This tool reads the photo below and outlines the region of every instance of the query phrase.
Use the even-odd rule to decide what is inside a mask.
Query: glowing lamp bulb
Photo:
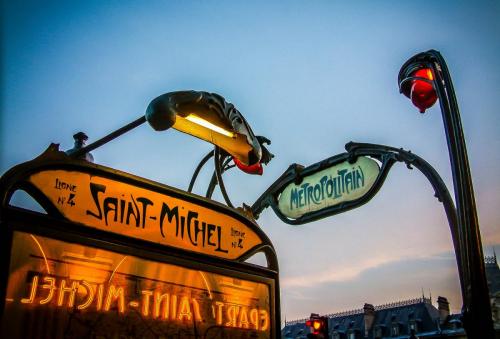
[[[321,321],[316,321],[318,320],[312,322],[314,323],[312,325],[314,326],[312,326],[314,330],[318,331],[322,326],[322,325]]]
[[[424,113],[426,109],[427,109],[433,106],[437,100],[437,94],[432,84],[428,82],[421,80],[416,79],[412,81],[412,85],[411,89],[410,96],[412,102],[420,111],[420,113]],[[432,69],[424,68],[416,71],[412,76],[422,78],[432,81],[434,80],[433,74],[431,70]]]

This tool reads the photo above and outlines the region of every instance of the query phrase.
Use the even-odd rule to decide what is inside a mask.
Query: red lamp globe
[[[412,85],[410,93],[410,98],[413,104],[419,109],[420,113],[424,113],[426,109],[427,109],[433,106],[437,100],[437,94],[431,82],[434,80],[434,77],[431,69],[427,68],[423,68],[416,71],[412,74],[413,77],[422,78],[429,80],[430,82],[418,79],[412,80]]]

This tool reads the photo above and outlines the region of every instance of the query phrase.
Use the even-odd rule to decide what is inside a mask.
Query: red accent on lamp
[[[237,159],[233,157],[233,160],[237,167],[244,172],[250,174],[258,175],[262,175],[263,173],[263,167],[260,162],[258,162],[252,165],[246,165]]]

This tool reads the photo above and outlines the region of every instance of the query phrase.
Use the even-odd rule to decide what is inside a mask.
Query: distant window
[[[416,333],[418,332],[418,324],[415,320],[411,320],[408,327],[409,327],[409,331],[407,332],[412,333],[412,329],[413,330],[415,334]]]
[[[450,321],[450,322],[452,329],[457,329],[462,327],[462,323],[461,321],[457,319],[454,319]]]
[[[393,324],[392,329],[392,336],[398,336],[399,334],[399,328],[398,324]]]

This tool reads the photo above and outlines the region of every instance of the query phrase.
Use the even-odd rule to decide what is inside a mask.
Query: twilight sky
[[[455,85],[467,141],[485,253],[500,252],[500,151],[500,64],[500,3],[496,1],[255,1],[246,3],[237,1],[2,1],[0,173],[41,153],[52,142],[60,143],[63,150],[73,147],[72,135],[82,129],[93,141],[142,115],[151,99],[166,92],[193,89],[218,93],[237,106],[257,134],[272,139],[271,152],[277,155],[259,178],[234,171],[225,174],[225,185],[235,205],[250,204],[292,163],[311,164],[343,151],[345,142],[353,141],[385,144],[412,150],[433,165],[452,189],[446,142],[438,104],[422,116],[398,90],[397,77],[400,66],[413,54],[433,48],[441,52],[447,61]],[[450,235],[443,208],[433,196],[432,187],[420,173],[397,164],[378,195],[364,207],[300,227],[285,225],[268,209],[258,221],[277,249],[281,272],[282,318],[287,320],[362,307],[365,302],[377,305],[431,293],[434,303],[438,295],[447,296],[455,313],[461,308],[460,290]],[[173,130],[161,134],[144,125],[93,152],[96,162],[186,190],[192,173],[199,160],[211,149],[211,145]],[[205,169],[194,192],[204,194],[212,169]]]

